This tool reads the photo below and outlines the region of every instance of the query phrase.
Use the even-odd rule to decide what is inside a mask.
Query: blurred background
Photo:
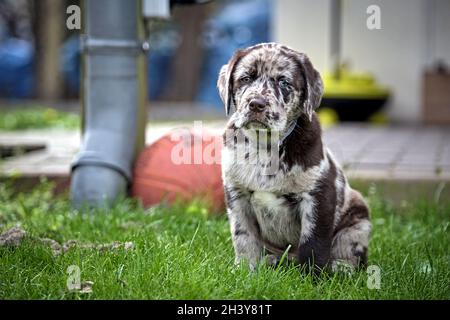
[[[163,110],[168,106],[164,102],[171,102],[172,108],[177,108],[181,117],[185,114],[191,114],[190,109],[194,103],[205,112],[217,116],[222,116],[222,105],[216,89],[216,82],[219,69],[230,57],[236,49],[273,39],[272,32],[272,13],[275,3],[269,0],[250,0],[246,1],[220,0],[199,5],[173,6],[171,20],[158,20],[150,26],[148,61],[148,97],[151,102],[163,102]],[[56,0],[0,0],[0,90],[1,106],[12,104],[23,105],[23,101],[36,100],[43,104],[70,110],[74,109],[73,100],[79,99],[80,89],[80,31],[66,29],[65,22],[67,17],[66,8],[71,5],[80,5],[80,1]],[[176,117],[170,112],[162,112],[161,117]]]
[[[0,0],[0,299],[181,298],[185,299],[212,298],[341,298],[450,299],[449,283],[450,117],[450,0],[27,0]],[[272,40],[306,53],[324,78],[324,95],[318,111],[323,130],[323,138],[353,187],[369,199],[374,231],[370,264],[383,272],[383,290],[374,290],[373,279],[382,274],[373,268],[364,289],[364,270],[352,277],[333,277],[329,287],[320,278],[319,289],[308,290],[314,281],[309,276],[293,286],[291,269],[278,265],[272,278],[266,270],[251,278],[245,269],[230,272],[230,237],[224,220],[206,216],[225,214],[223,185],[218,154],[227,119],[216,86],[219,71],[237,49]],[[69,29],[68,20],[75,13],[80,10],[81,29]],[[145,211],[122,197],[129,195],[146,206],[164,203]],[[112,210],[89,210],[107,204],[115,204]],[[187,204],[164,205],[179,199],[189,200]],[[247,294],[234,289],[244,284]]]
[[[216,87],[218,72],[237,49],[263,42],[275,41],[307,53],[324,78],[325,90],[318,116],[325,130],[325,139],[350,177],[366,181],[385,180],[408,181],[397,190],[404,190],[409,181],[432,182],[431,196],[450,180],[450,37],[450,0],[233,0],[189,1],[173,0],[168,19],[151,19],[147,21],[149,50],[145,54],[147,72],[147,117],[146,144],[151,143],[178,124],[163,124],[172,121],[192,126],[192,120],[217,121],[210,127],[219,132],[224,128],[225,114]],[[80,30],[69,30],[65,24],[69,16],[66,10],[71,5],[79,6],[83,13],[83,1],[65,0],[0,0],[0,178],[17,174],[34,180],[41,177],[62,178],[67,186],[71,161],[80,149],[82,98],[81,74],[83,21]],[[180,2],[200,2],[194,5],[180,5]]]
[[[219,70],[236,49],[262,42],[277,41],[307,53],[326,80],[325,106],[337,111],[326,114],[331,121],[346,120],[404,123],[450,123],[450,112],[426,98],[430,95],[439,95],[435,99],[449,103],[448,94],[437,89],[440,83],[450,81],[444,76],[450,64],[450,42],[448,35],[450,28],[450,2],[445,0],[398,0],[394,1],[346,0],[337,8],[332,0],[215,0],[205,4],[173,7],[171,20],[152,23],[149,39],[150,49],[148,53],[148,94],[150,101],[156,102],[154,116],[160,118],[190,115],[192,107],[210,117],[222,117],[222,105],[216,90],[216,79]],[[38,104],[76,112],[80,89],[80,31],[67,29],[64,24],[68,16],[65,9],[72,4],[80,5],[80,1],[60,0],[0,0],[0,108]],[[367,8],[374,4],[380,6],[380,29],[371,30],[366,26],[368,17]],[[354,120],[346,114],[342,101],[362,113]],[[332,80],[337,64],[341,71],[340,83]],[[345,88],[346,81],[360,93]],[[337,37],[338,62],[334,55]],[[177,109],[178,113],[168,112],[167,108]]]

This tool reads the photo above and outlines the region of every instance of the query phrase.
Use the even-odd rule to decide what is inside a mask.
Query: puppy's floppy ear
[[[220,96],[223,102],[225,107],[226,115],[228,115],[230,111],[232,105],[234,101],[232,96],[233,92],[233,80],[232,76],[237,62],[248,52],[245,50],[238,50],[226,65],[223,65],[219,73],[217,84]]]
[[[228,75],[228,64],[222,66],[219,75],[217,83],[218,91],[219,89],[219,94],[224,104],[225,108],[226,115],[228,115],[230,110],[231,105],[231,101],[230,86],[229,84],[230,80],[230,75]]]
[[[305,95],[305,99],[303,103],[303,107],[306,114],[311,121],[314,110],[320,105],[321,100],[323,92],[323,82],[319,72],[314,68],[311,62],[307,56],[303,53],[299,53],[300,64],[302,67],[305,81],[306,81],[305,85],[306,91]]]

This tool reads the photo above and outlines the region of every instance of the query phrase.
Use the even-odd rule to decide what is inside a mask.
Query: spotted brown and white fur
[[[323,90],[321,77],[305,54],[275,43],[264,43],[242,50],[238,50],[226,65],[222,67],[218,81],[218,88],[227,113],[233,108],[224,136],[224,148],[222,152],[222,170],[228,215],[237,264],[245,259],[253,269],[263,258],[270,263],[278,261],[284,253],[299,264],[312,267],[316,270],[343,265],[355,267],[367,264],[367,250],[371,227],[368,208],[359,192],[351,189],[345,176],[330,152],[324,145],[321,138],[321,128],[314,111],[319,106]],[[257,163],[249,161],[250,155],[256,154],[261,144],[256,137],[264,131],[270,139],[277,138],[276,145],[271,142],[271,149],[278,157],[276,170],[267,172],[271,157],[261,157]],[[236,155],[244,150],[244,156]]]

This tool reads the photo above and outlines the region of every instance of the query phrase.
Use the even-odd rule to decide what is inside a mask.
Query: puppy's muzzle
[[[265,110],[268,105],[268,104],[267,100],[261,97],[257,97],[259,98],[255,98],[250,101],[249,106],[250,111],[257,113],[259,113]]]

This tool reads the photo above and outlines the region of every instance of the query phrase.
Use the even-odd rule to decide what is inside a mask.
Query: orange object
[[[212,211],[216,213],[223,211],[224,207],[224,195],[221,174],[220,158],[223,139],[219,136],[210,134],[205,131],[197,132],[186,129],[179,129],[171,132],[145,148],[138,157],[134,170],[134,176],[131,193],[133,197],[141,200],[146,207],[165,201],[170,203],[178,199],[187,201],[197,198],[201,198],[209,204]]]

